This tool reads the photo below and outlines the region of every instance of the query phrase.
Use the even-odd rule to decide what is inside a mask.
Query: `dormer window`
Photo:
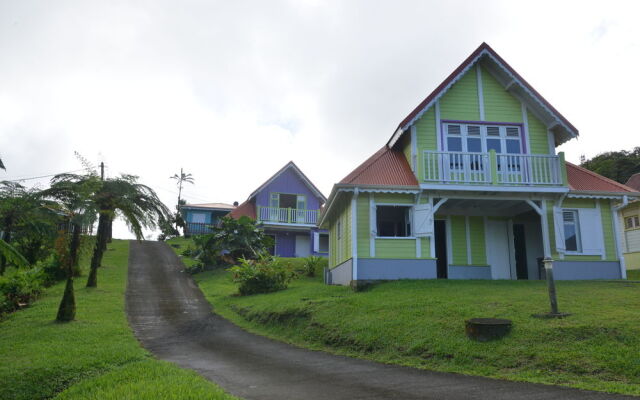
[[[499,154],[522,154],[524,151],[521,126],[517,125],[511,125],[484,123],[460,123],[444,122],[444,131],[447,139],[444,141],[445,151],[456,152],[485,153],[494,150]]]

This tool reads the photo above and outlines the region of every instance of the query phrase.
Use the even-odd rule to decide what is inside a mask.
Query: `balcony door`
[[[297,194],[275,193],[271,193],[270,204],[270,220],[286,223],[286,222],[297,223],[305,223],[306,200],[306,196]]]

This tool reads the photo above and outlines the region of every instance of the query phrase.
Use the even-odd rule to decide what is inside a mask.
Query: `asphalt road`
[[[189,275],[182,272],[182,264],[169,246],[161,242],[139,242],[131,241],[126,304],[129,322],[141,344],[159,358],[193,370],[218,384],[230,393],[245,399],[275,400],[296,399],[312,400],[341,399],[466,399],[564,399],[615,399],[627,397],[542,385],[511,382],[454,374],[433,372],[376,363],[302,349],[249,333],[212,312],[211,307]]]

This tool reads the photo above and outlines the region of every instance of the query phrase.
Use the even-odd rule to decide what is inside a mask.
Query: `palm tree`
[[[181,200],[181,193],[183,185],[184,182],[193,184],[194,180],[191,173],[185,173],[181,167],[180,174],[180,175],[176,174],[175,175],[169,178],[177,181],[178,189],[179,189],[178,198],[178,207],[179,207]]]
[[[108,230],[110,222],[117,216],[122,217],[138,240],[144,239],[143,230],[155,228],[171,217],[168,209],[160,200],[154,190],[147,186],[139,183],[137,176],[123,174],[117,178],[112,178],[101,181],[100,187],[93,195],[93,201],[99,214],[96,242],[91,261],[91,268],[86,287],[97,287],[97,270],[101,264],[108,238]]]
[[[2,161],[2,159],[0,159],[0,168],[4,170],[6,170],[6,169]]]
[[[51,182],[51,187],[39,193],[44,198],[56,199],[59,210],[63,213],[71,231],[71,239],[69,243],[69,256],[64,265],[67,277],[64,294],[59,306],[56,321],[61,322],[68,322],[74,320],[76,308],[73,283],[74,272],[78,265],[82,226],[95,221],[95,206],[91,198],[101,185],[96,175],[84,175],[62,174],[54,177]]]
[[[41,207],[34,192],[29,190],[17,182],[3,181],[0,184],[0,231],[2,231],[1,239],[7,244],[11,244],[16,226],[32,219],[34,212]],[[15,257],[6,257],[0,254],[0,275],[3,275],[10,258],[14,261]]]

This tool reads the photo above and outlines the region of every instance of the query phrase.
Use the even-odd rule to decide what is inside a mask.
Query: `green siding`
[[[473,265],[487,265],[484,222],[483,217],[469,217],[470,242],[471,250],[471,260]]]
[[[535,154],[549,154],[549,145],[547,131],[546,126],[529,111],[527,111],[528,135],[529,135],[530,153]]]
[[[351,211],[350,200],[351,196],[344,196],[336,206],[338,210],[334,220],[330,223],[329,230],[330,248],[329,257],[330,267],[334,267],[351,258],[352,258],[351,247]],[[341,236],[338,240],[337,230],[338,226],[338,220],[341,224]]]
[[[435,116],[435,112],[433,108],[424,113],[425,114],[415,123],[416,129],[417,165],[417,176],[420,181],[424,179],[424,161],[423,152],[426,150],[437,150],[437,134]]]
[[[614,218],[611,206],[611,200],[600,200],[600,204],[602,224],[603,230],[604,244],[606,253],[606,260],[613,261],[619,260],[616,253],[615,237],[615,233],[613,223],[613,218]]]
[[[411,135],[412,134],[408,133],[403,136],[403,137],[401,141],[400,146],[405,157],[410,167],[412,162],[411,151]]]
[[[357,200],[357,243],[358,257],[370,257],[370,231],[371,233],[369,214],[369,194],[360,194]]]
[[[522,122],[522,110],[520,101],[507,92],[486,69],[482,68],[482,76],[483,96],[485,115],[485,120],[493,122]]]
[[[416,258],[416,239],[375,239],[376,253],[376,258],[412,259]]]
[[[430,238],[424,237],[420,239],[421,241],[421,258],[431,258],[430,255]]]
[[[377,193],[373,196],[376,203],[380,203],[403,204],[414,204],[415,198],[412,194],[404,194],[382,193]]]
[[[451,248],[452,258],[450,264],[455,265],[468,265],[467,254],[466,227],[464,216],[450,216],[451,236],[451,242],[452,250]]]
[[[440,113],[441,119],[462,120],[467,120],[476,121],[480,120],[478,94],[477,88],[478,88],[475,68],[471,68],[460,80],[456,82],[440,100]]]

